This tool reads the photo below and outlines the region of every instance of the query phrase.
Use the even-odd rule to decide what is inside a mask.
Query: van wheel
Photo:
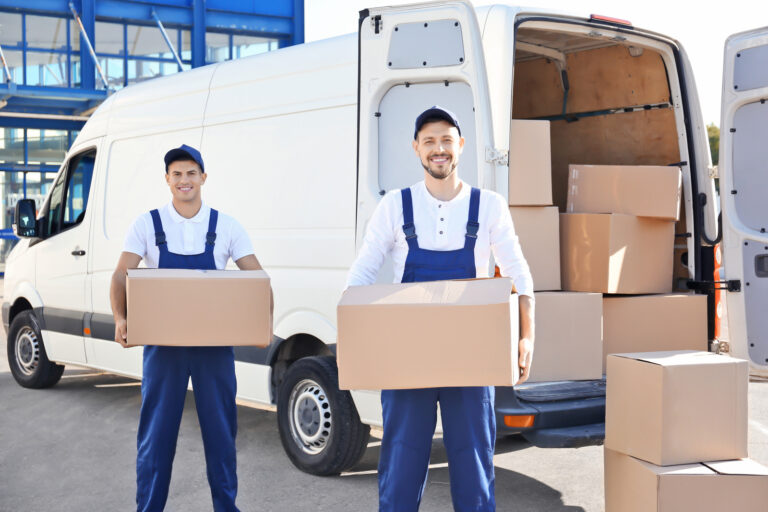
[[[19,313],[13,320],[10,326],[7,341],[7,354],[9,366],[15,379],[21,386],[29,388],[46,388],[55,385],[60,379],[64,370],[64,366],[50,362],[47,356],[37,320],[33,312],[29,310]]]
[[[308,473],[321,476],[336,475],[356,464],[364,453],[369,439],[370,427],[361,422],[350,393],[338,389],[338,372],[334,357],[307,357],[299,360],[289,367],[279,388],[277,409],[278,423],[282,444],[289,458],[296,467]]]

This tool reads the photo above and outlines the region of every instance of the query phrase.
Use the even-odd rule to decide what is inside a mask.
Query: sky
[[[526,6],[561,10],[581,15],[598,14],[629,20],[636,27],[651,30],[663,34],[679,41],[689,56],[695,77],[705,122],[720,125],[720,102],[722,82],[723,54],[725,41],[730,34],[768,26],[768,1],[731,0],[726,2],[707,2],[687,0],[643,0],[630,2],[625,0],[604,0],[574,1],[552,0],[546,1],[529,0],[518,3]],[[415,2],[394,0],[305,0],[305,40],[308,42],[357,31],[358,11],[365,8],[384,5],[394,5]],[[476,6],[492,4],[517,4],[513,2],[476,0],[472,3]]]

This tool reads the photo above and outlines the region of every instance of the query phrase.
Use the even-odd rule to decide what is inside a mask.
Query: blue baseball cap
[[[427,121],[433,121],[437,119],[445,121],[457,128],[460,136],[461,134],[461,130],[456,116],[450,111],[439,106],[435,105],[421,113],[417,118],[415,122],[414,140],[418,140],[418,133]]]
[[[205,173],[205,169],[202,157],[198,150],[183,143],[180,147],[172,149],[166,153],[164,159],[167,173],[169,163],[178,160],[193,160],[199,165],[203,173]]]

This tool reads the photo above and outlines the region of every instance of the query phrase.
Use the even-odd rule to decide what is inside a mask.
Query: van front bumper
[[[518,389],[510,387],[496,387],[496,414],[498,435],[507,435],[519,433],[535,446],[548,448],[565,447],[576,447],[602,444],[604,439],[605,403],[605,379],[597,381],[570,381],[539,383],[523,385]],[[534,418],[533,426],[527,428],[509,427],[505,424],[505,416],[520,416],[531,414]]]

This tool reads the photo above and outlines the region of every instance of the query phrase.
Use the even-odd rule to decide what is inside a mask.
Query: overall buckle
[[[413,223],[411,223],[403,225],[403,231],[405,235],[406,240],[411,239],[416,237],[415,227]]]
[[[476,222],[469,221],[467,224],[467,229],[466,236],[471,238],[475,238],[476,239],[480,224]]]
[[[215,243],[216,238],[216,234],[215,232],[213,233],[207,233],[206,236],[206,245],[214,245]]]
[[[166,237],[164,232],[159,232],[161,233],[155,233],[155,237],[156,243],[157,246],[161,245],[166,244]]]

